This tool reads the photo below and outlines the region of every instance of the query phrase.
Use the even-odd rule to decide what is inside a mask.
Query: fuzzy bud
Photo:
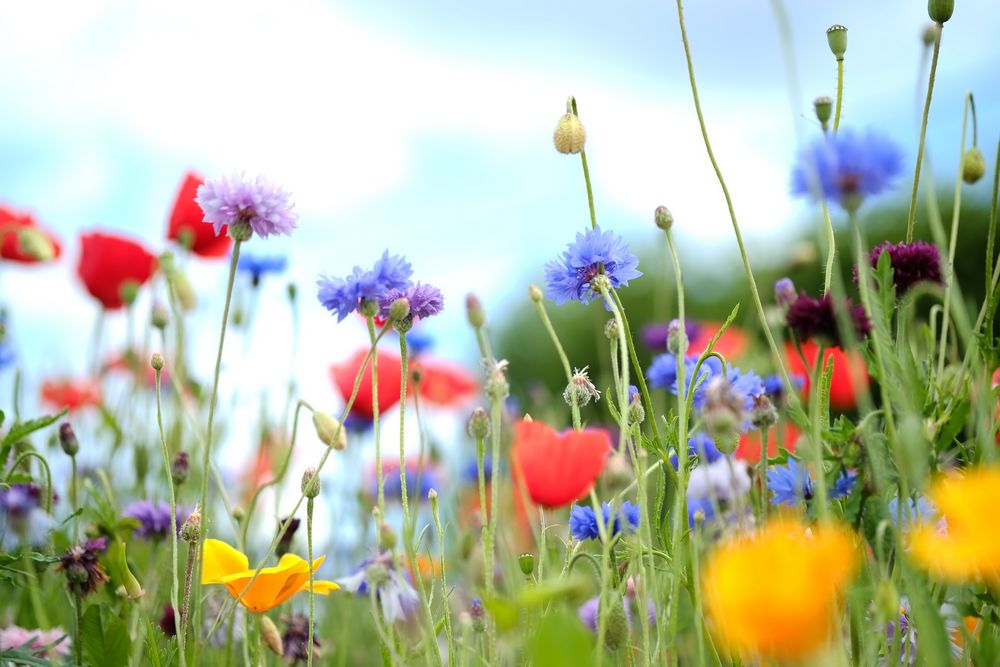
[[[564,154],[578,154],[583,150],[586,138],[585,129],[576,114],[570,112],[563,115],[559,120],[553,134],[553,143],[558,152]]]
[[[410,311],[410,304],[408,299],[404,297],[400,297],[392,302],[389,309],[389,316],[392,321],[400,322],[409,317]]]
[[[248,220],[240,219],[228,226],[228,234],[233,240],[241,242],[247,241],[252,237],[253,229]]]
[[[64,452],[71,457],[76,455],[79,450],[79,443],[71,424],[68,422],[64,422],[60,425],[59,432],[59,439],[60,445]]]
[[[485,312],[479,299],[475,294],[469,293],[466,298],[466,309],[468,322],[474,329],[478,329],[484,326],[486,322]]]
[[[613,341],[618,339],[620,332],[617,320],[611,317],[607,322],[604,328],[604,334],[608,339]]]
[[[480,633],[484,632],[485,628],[485,609],[481,600],[477,598],[472,600],[469,612],[473,622],[473,628],[475,632]]]
[[[501,402],[509,396],[509,385],[506,376],[506,368],[508,363],[505,359],[500,361],[491,361],[487,362],[487,378],[484,384],[484,394],[492,401],[497,402]]]
[[[315,410],[312,415],[313,424],[318,438],[324,444],[337,450],[345,450],[347,441],[346,431],[336,418]]]
[[[571,406],[575,405],[580,407],[588,405],[591,400],[600,401],[600,393],[589,379],[586,368],[580,370],[576,370],[570,381],[564,390],[563,397],[566,403]]]
[[[667,342],[667,348],[670,353],[675,355],[682,355],[686,352],[688,345],[687,335],[685,329],[681,325],[679,319],[673,319],[668,323]]]
[[[786,310],[794,303],[798,296],[794,284],[790,278],[785,277],[776,281],[774,285],[775,302],[783,309]]]
[[[613,286],[610,280],[606,274],[601,273],[591,278],[590,286],[592,291],[603,295],[605,291],[609,293]]]
[[[175,457],[171,465],[171,477],[175,486],[180,486],[186,481],[189,475],[189,457],[187,452],[181,451]]]
[[[376,300],[363,298],[358,305],[358,311],[364,318],[372,318],[379,314],[380,306]]]
[[[766,394],[754,398],[754,405],[751,411],[750,416],[751,423],[758,429],[770,428],[776,424],[778,420],[778,412],[771,400]]]
[[[315,468],[309,467],[304,472],[302,477],[301,486],[302,494],[311,499],[320,495],[321,486]]]
[[[530,284],[528,290],[530,299],[535,303],[540,303],[543,298],[543,293],[541,289],[534,284]]]
[[[974,146],[967,150],[961,161],[962,177],[966,183],[972,185],[979,181],[984,175],[986,171],[986,163],[984,155],[978,147]]]
[[[165,363],[163,356],[159,353],[155,353],[151,356],[150,363],[151,367],[157,372],[161,371],[164,367]]]
[[[928,14],[931,19],[938,24],[943,24],[951,18],[954,10],[954,0],[928,0]]]
[[[627,416],[629,424],[641,424],[645,419],[645,411],[640,394],[637,390],[632,395],[629,400]]]
[[[165,329],[169,323],[169,314],[166,307],[161,302],[157,302],[152,305],[150,319],[151,325],[155,328],[161,330]]]
[[[826,32],[829,46],[831,51],[837,60],[843,60],[847,47],[847,28],[842,25],[836,24],[828,28]]]
[[[833,107],[833,101],[830,97],[824,96],[816,98],[813,102],[814,112],[822,127],[826,128],[832,115]]]
[[[921,40],[925,47],[932,47],[940,37],[940,27],[935,23],[929,23],[923,30],[921,34]]]
[[[474,439],[479,440],[483,440],[489,436],[490,430],[490,419],[485,409],[481,407],[477,407],[472,412],[467,424],[467,429],[470,436]]]
[[[612,651],[616,651],[625,644],[629,636],[629,624],[624,605],[624,599],[616,595],[613,599],[609,600],[611,606],[606,610],[605,627],[605,646]]]
[[[395,548],[397,543],[397,535],[393,528],[388,523],[381,523],[379,527],[379,536],[382,547],[387,550],[391,550]]]
[[[674,222],[673,216],[667,207],[661,205],[656,208],[654,212],[654,221],[657,227],[664,231],[667,231],[671,229]]]
[[[284,655],[284,648],[280,632],[272,620],[265,614],[260,614],[261,626],[261,634],[267,647],[276,655],[280,657]]]
[[[522,553],[518,558],[519,567],[521,571],[525,576],[529,576],[533,573],[535,566],[535,556],[530,553]]]
[[[191,544],[197,543],[199,539],[201,526],[201,516],[200,511],[197,507],[187,518],[181,528],[180,532],[180,536],[182,540]]]
[[[428,492],[427,497],[429,501],[430,501],[432,505],[436,505],[438,498],[438,493],[435,488],[431,488]]]

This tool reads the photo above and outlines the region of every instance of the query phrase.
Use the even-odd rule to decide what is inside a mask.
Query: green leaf
[[[114,614],[97,605],[92,605],[85,613],[81,624],[83,648],[84,654],[91,664],[103,667],[123,667],[128,663],[130,640],[125,623]]]
[[[484,599],[484,605],[495,621],[498,629],[502,631],[509,630],[517,626],[521,615],[521,611],[517,604],[507,599],[506,598]]]
[[[594,639],[576,616],[566,611],[560,611],[544,618],[539,625],[534,637],[530,640],[528,648],[533,664],[548,667],[588,667],[595,664],[592,648]]]
[[[47,427],[60,419],[67,414],[68,409],[65,409],[55,415],[50,415],[36,418],[25,422],[15,423],[0,443],[0,460],[6,461],[11,447],[15,444],[34,432]]]

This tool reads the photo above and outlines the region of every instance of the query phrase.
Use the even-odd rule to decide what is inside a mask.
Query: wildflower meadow
[[[293,187],[248,169],[214,174],[180,172],[157,238],[87,224],[67,238],[25,207],[0,208],[0,664],[186,667],[205,665],[705,666],[1000,665],[1000,342],[995,330],[1000,293],[997,229],[1000,150],[996,109],[935,95],[939,63],[964,45],[949,40],[949,26],[966,10],[964,0],[907,3],[927,26],[913,41],[923,57],[912,146],[881,126],[857,124],[850,79],[875,76],[879,63],[852,60],[848,26],[833,24],[824,34],[792,35],[782,0],[762,4],[785,54],[784,70],[793,103],[785,128],[800,148],[787,160],[783,193],[809,210],[808,252],[775,271],[768,247],[745,243],[734,182],[755,178],[717,159],[713,121],[740,108],[711,108],[699,95],[698,57],[711,49],[688,24],[679,0],[670,5],[685,69],[671,70],[697,123],[697,143],[729,216],[709,262],[682,251],[674,235],[700,222],[652,205],[641,222],[655,242],[638,247],[603,210],[587,144],[605,130],[587,117],[588,99],[552,92],[550,141],[586,215],[554,220],[563,241],[550,246],[524,236],[550,259],[534,266],[535,283],[497,275],[517,296],[516,313],[495,306],[476,283],[458,291],[427,276],[432,263],[408,237],[381,233],[376,219],[357,245],[353,231],[303,213]],[[68,262],[91,319],[63,318],[57,336],[91,350],[72,370],[32,367],[18,351],[36,345],[6,284],[16,273],[38,276]],[[329,263],[306,283],[286,279],[301,237],[322,228],[353,259]],[[828,75],[813,103],[799,103],[798,50],[822,55]],[[950,115],[961,130],[959,153],[927,158],[928,119]],[[349,329],[358,345],[299,349],[304,312],[320,337]],[[464,226],[487,262],[491,234],[471,216]],[[305,365],[327,379],[325,392],[305,391],[297,370]],[[457,311],[462,326],[436,341],[433,323]],[[231,91],[213,103],[253,104],[260,91]],[[735,276],[731,288],[703,279],[705,264]],[[77,292],[36,295],[56,309]],[[935,172],[949,174],[948,192],[935,186]],[[201,296],[222,293],[207,313]],[[253,353],[272,361],[263,372]]]

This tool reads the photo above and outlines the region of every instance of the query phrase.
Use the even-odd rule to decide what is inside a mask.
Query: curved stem
[[[4,483],[8,482],[21,463],[30,458],[34,458],[39,461],[44,471],[46,482],[45,511],[50,514],[52,509],[53,495],[53,491],[50,468],[46,460],[42,455],[35,451],[30,450],[22,453],[15,459],[4,479]],[[72,502],[74,511],[76,510],[75,492]],[[75,470],[75,454],[73,460]],[[76,477],[74,473],[74,482]]]
[[[924,149],[927,126],[940,49],[941,40],[943,36],[943,24],[938,23],[938,36],[934,43],[929,75],[926,97],[923,110],[915,170],[907,221],[906,238],[907,243],[912,241],[916,212],[916,203]]]
[[[181,627],[180,619],[178,568],[178,533],[175,490],[172,475],[170,457],[163,426],[161,392],[161,370],[155,370],[155,384],[157,415],[157,422],[161,444],[170,505],[171,541],[171,585],[170,596],[174,619],[175,627],[178,631]],[[177,631],[178,655],[181,667],[185,667],[186,663],[185,646],[185,636]]]

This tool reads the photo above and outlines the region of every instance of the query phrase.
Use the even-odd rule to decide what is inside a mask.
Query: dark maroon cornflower
[[[170,637],[176,636],[177,631],[176,626],[176,621],[174,613],[174,609],[171,604],[167,603],[163,608],[163,612],[158,622],[159,626],[164,633],[166,635]]]
[[[893,271],[893,278],[898,298],[902,296],[917,283],[925,281],[940,285],[944,283],[939,249],[935,245],[922,241],[894,244],[888,241],[874,247],[867,256],[873,268],[877,267],[878,260],[884,251],[889,254]],[[854,281],[858,282],[858,267],[854,266]]]
[[[830,295],[825,295],[819,299],[813,298],[802,292],[790,306],[786,316],[787,324],[800,342],[815,338],[837,347],[843,348],[835,312],[835,303]],[[871,324],[862,306],[854,305],[849,298],[845,298],[842,305],[853,324],[856,338],[860,340],[864,339],[871,330]]]
[[[284,618],[285,631],[282,637],[283,651],[283,657],[294,664],[308,661],[308,654],[307,650],[309,629],[308,617],[301,613],[296,613]],[[320,653],[320,641],[314,632],[312,650],[314,659],[318,658]]]
[[[72,545],[60,559],[61,563],[59,567],[66,575],[69,589],[75,596],[84,597],[94,592],[109,579],[98,560],[98,553],[106,548],[106,539],[101,537],[82,544]]]
[[[276,548],[276,554],[280,557],[289,552],[291,548],[291,544],[295,534],[301,523],[299,518],[294,518],[290,521],[287,529],[280,539]],[[281,527],[288,518],[284,518],[278,524],[278,530],[280,531]]]

